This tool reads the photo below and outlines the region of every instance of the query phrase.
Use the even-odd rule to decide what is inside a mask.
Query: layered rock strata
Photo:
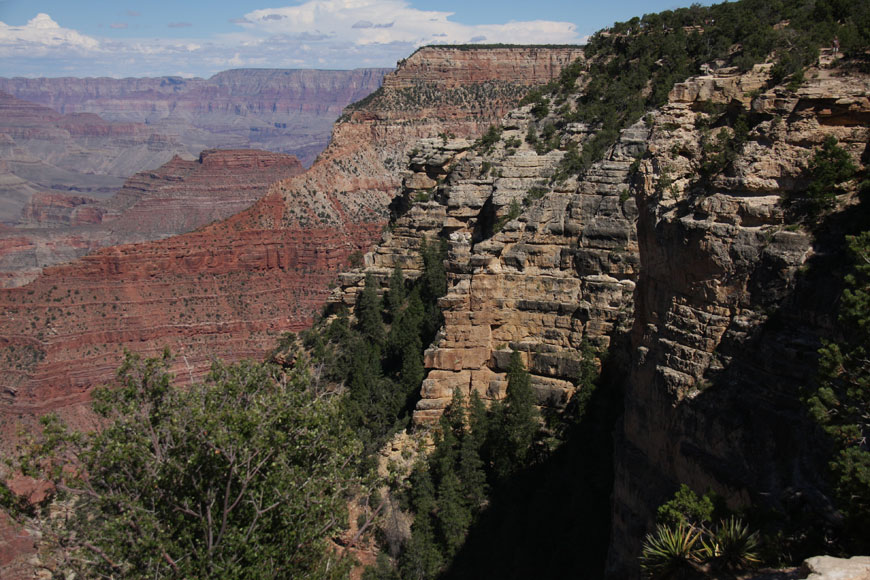
[[[20,225],[0,231],[0,286],[13,287],[32,281],[45,267],[73,260],[101,247],[117,244],[154,240],[186,232],[233,215],[246,208],[264,195],[272,183],[302,173],[305,169],[294,156],[254,150],[209,150],[201,153],[198,160],[186,160],[176,157],[156,170],[141,172],[128,179],[116,195],[107,200],[47,193],[35,194],[24,208]]]
[[[631,300],[637,273],[638,256],[634,224],[636,217],[634,201],[627,196],[631,163],[645,149],[647,132],[642,124],[627,131],[605,160],[595,165],[581,184],[573,178],[554,180],[563,151],[538,152],[524,141],[531,125],[545,125],[551,119],[534,119],[528,106],[503,117],[501,137],[491,149],[462,140],[434,139],[420,141],[409,156],[409,173],[404,180],[406,213],[396,220],[380,245],[366,257],[366,268],[341,275],[342,286],[331,299],[352,306],[367,274],[373,274],[385,286],[393,268],[398,265],[409,279],[420,275],[420,241],[443,236],[449,240],[448,293],[440,302],[446,325],[426,354],[425,366],[429,369],[413,419],[420,425],[435,422],[458,388],[466,398],[473,389],[486,401],[504,398],[507,366],[512,349],[521,351],[540,405],[561,408],[574,394],[584,340],[606,350],[613,333],[626,331],[631,321]],[[590,132],[579,124],[568,131],[566,138],[582,145]]]
[[[614,578],[636,577],[640,542],[653,525],[655,509],[683,483],[720,492],[734,509],[751,503],[761,510],[808,512],[821,526],[831,514],[815,426],[809,423],[798,392],[815,374],[816,349],[834,330],[838,287],[835,252],[842,250],[842,233],[855,225],[853,196],[840,196],[841,207],[815,232],[795,220],[787,201],[799,198],[807,186],[806,169],[815,151],[829,135],[835,137],[860,168],[870,137],[869,78],[827,69],[808,71],[809,80],[797,92],[768,86],[768,64],[743,74],[726,69],[676,85],[666,105],[623,133],[615,147],[578,182],[552,180],[562,153],[538,154],[521,141],[531,120],[529,107],[505,116],[500,141],[490,148],[447,138],[420,141],[410,155],[402,211],[381,245],[365,257],[365,268],[345,274],[332,300],[352,307],[366,272],[376,275],[385,287],[391,269],[398,264],[409,278],[420,273],[419,242],[439,235],[449,238],[448,293],[441,301],[446,324],[425,356],[428,371],[414,417],[418,424],[430,424],[439,417],[456,388],[494,401],[505,395],[505,369],[511,350],[522,352],[541,406],[561,406],[573,395],[585,340],[601,349],[627,333],[631,344],[624,418],[618,429],[610,568]],[[702,178],[701,169],[738,120],[751,128],[734,161]],[[589,129],[570,125],[565,136],[582,146]]]
[[[653,130],[633,191],[638,201],[638,242],[641,272],[636,290],[632,366],[626,392],[624,422],[619,434],[610,561],[614,577],[634,577],[642,537],[651,527],[656,508],[684,482],[696,490],[714,489],[736,508],[752,503],[755,509],[804,514],[822,528],[832,511],[824,493],[825,458],[819,456],[819,438],[800,401],[800,391],[816,374],[816,351],[834,327],[838,280],[836,252],[842,251],[842,234],[848,231],[853,200],[839,199],[846,208],[824,220],[816,233],[790,222],[785,205],[806,187],[805,170],[816,148],[832,135],[859,165],[870,138],[868,125],[870,78],[828,70],[809,71],[810,80],[794,93],[781,88],[763,90],[764,69],[752,74],[697,78],[674,88],[668,104],[652,116]],[[742,151],[724,172],[706,180],[698,175],[708,118],[708,101],[746,112],[751,129]],[[712,131],[733,131],[714,124]]]
[[[61,114],[50,108],[19,99],[0,90],[0,222],[17,223],[22,209],[35,193],[45,192],[86,194],[91,197],[108,197],[122,185],[124,179],[140,169],[156,167],[185,151],[180,143],[142,123],[125,121],[109,122],[92,113]]]

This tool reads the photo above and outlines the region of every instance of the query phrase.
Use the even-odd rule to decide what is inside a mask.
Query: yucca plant
[[[748,568],[757,565],[760,561],[757,552],[759,544],[759,536],[757,531],[750,531],[749,527],[738,517],[732,516],[727,519],[721,520],[715,530],[707,532],[701,540],[702,546],[700,551],[703,558],[710,563],[714,568],[731,570]]]
[[[700,561],[701,553],[701,548],[695,547],[702,535],[701,530],[684,522],[681,522],[675,526],[658,525],[655,533],[647,535],[643,545],[641,557],[641,567],[649,578],[659,579],[678,578],[695,569],[695,565]]]

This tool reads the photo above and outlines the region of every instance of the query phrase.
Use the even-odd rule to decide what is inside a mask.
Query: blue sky
[[[421,45],[439,43],[579,43],[596,30],[632,16],[689,5],[690,0],[636,0],[612,2],[577,0],[502,2],[491,0],[151,0],[0,0],[0,76],[158,76],[163,75],[208,76],[225,69],[245,67],[334,69],[379,66],[390,67]]]

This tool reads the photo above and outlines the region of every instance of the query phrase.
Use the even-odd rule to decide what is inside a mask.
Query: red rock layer
[[[301,173],[305,170],[294,156],[254,150],[209,150],[202,152],[199,160],[189,161],[176,157],[156,170],[141,172],[130,178],[116,196],[107,201],[56,194],[35,194],[23,211],[24,226],[0,231],[0,286],[11,287],[22,285],[34,279],[44,267],[72,260],[98,248],[115,244],[152,240],[186,232],[228,217],[248,207],[265,194],[272,183]]]
[[[26,562],[36,553],[35,538],[29,534],[27,530],[15,522],[5,513],[0,510],[0,578],[7,580],[29,580],[33,578],[33,567]]]

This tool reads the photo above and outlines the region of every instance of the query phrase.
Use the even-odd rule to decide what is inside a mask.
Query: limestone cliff
[[[343,274],[331,301],[352,307],[367,272],[385,282],[396,264],[411,278],[421,270],[417,249],[423,238],[448,238],[448,294],[440,301],[446,325],[426,353],[427,374],[414,415],[416,424],[430,424],[440,416],[456,388],[492,400],[504,398],[509,351],[520,350],[529,369],[540,406],[560,408],[574,395],[586,340],[603,353],[615,340],[627,377],[623,419],[617,428],[610,567],[613,578],[636,577],[640,542],[652,525],[656,507],[669,498],[681,483],[721,493],[733,509],[752,504],[761,511],[803,513],[820,531],[832,515],[816,427],[808,422],[798,391],[815,373],[816,351],[835,326],[836,254],[842,250],[842,233],[859,223],[852,195],[840,199],[842,207],[817,228],[795,222],[787,203],[806,189],[806,168],[813,153],[829,135],[835,137],[857,164],[867,159],[870,77],[834,68],[828,54],[825,67],[808,70],[809,80],[794,91],[769,82],[770,65],[760,65],[743,74],[726,67],[674,86],[666,105],[622,132],[614,146],[579,180],[558,175],[561,158],[572,141],[582,147],[595,131],[581,124],[566,124],[559,150],[543,151],[525,139],[555,118],[535,116],[531,105],[506,114],[495,142],[442,138],[421,140],[409,154],[402,202],[393,207],[400,215],[361,269]],[[733,162],[710,173],[707,164],[714,144],[734,134],[737,118],[749,125],[748,137]]]
[[[790,223],[784,204],[807,186],[803,173],[814,151],[827,136],[834,136],[858,163],[867,156],[870,77],[819,68],[808,72],[811,79],[794,92],[783,89],[757,90],[766,78],[763,69],[748,74],[701,77],[675,87],[666,106],[655,113],[648,149],[633,186],[639,209],[637,230],[640,265],[632,333],[633,360],[626,392],[624,422],[618,437],[610,566],[617,578],[631,574],[643,533],[649,530],[655,507],[669,497],[681,481],[700,491],[711,487],[737,508],[752,503],[756,510],[802,513],[820,533],[832,513],[824,493],[825,460],[819,457],[820,439],[799,401],[800,388],[814,377],[817,348],[834,327],[837,288],[836,254],[842,251],[842,235],[855,225],[853,200],[841,199],[846,208],[827,219],[816,232]],[[731,168],[708,181],[699,176],[708,101],[747,112],[752,127],[745,146]]]

